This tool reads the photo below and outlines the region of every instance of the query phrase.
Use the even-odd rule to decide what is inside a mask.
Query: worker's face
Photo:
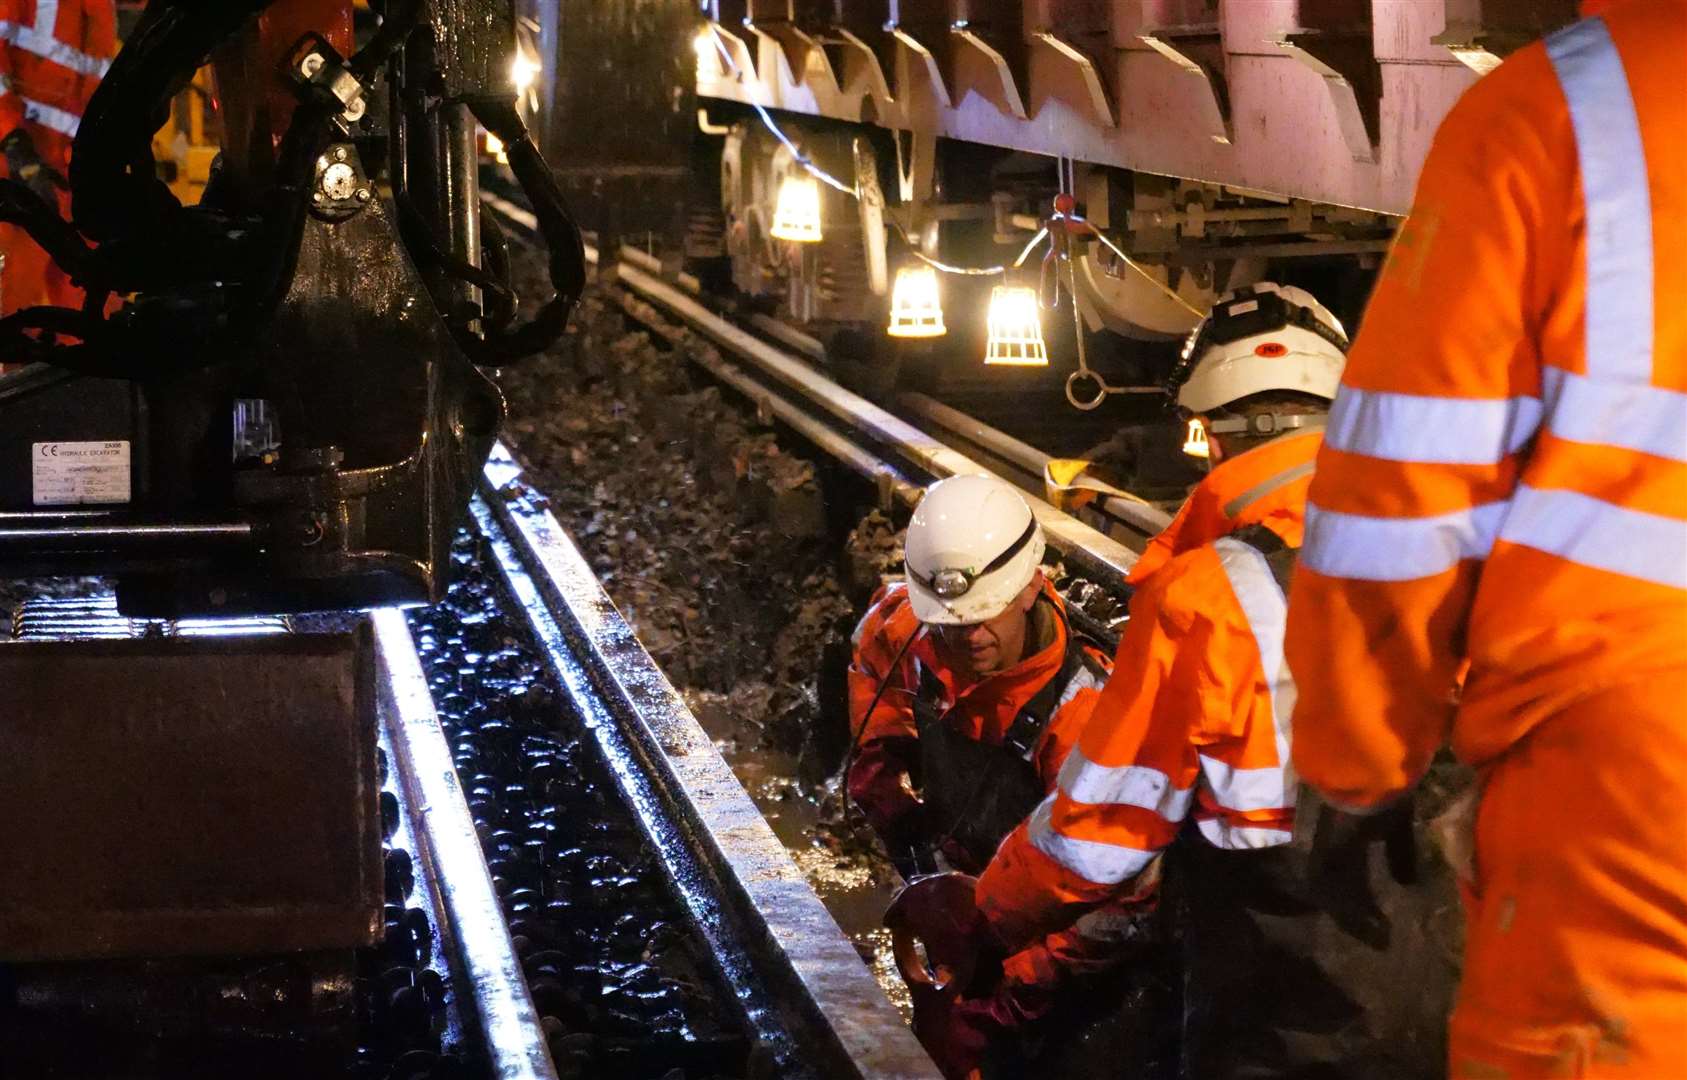
[[[975,676],[983,676],[1016,664],[1023,658],[1029,623],[1028,614],[1040,590],[1041,579],[1040,572],[1003,612],[992,618],[978,623],[963,625],[938,625],[936,629],[951,659]]]
[[[1224,437],[1213,433],[1210,428],[1210,418],[1200,416],[1200,420],[1207,432],[1208,456],[1206,460],[1206,465],[1209,470],[1224,460],[1225,456]]]

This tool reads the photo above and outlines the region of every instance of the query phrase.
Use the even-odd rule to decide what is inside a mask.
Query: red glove
[[[914,993],[914,1032],[947,1080],[966,1080],[977,1077],[994,1044],[1011,1029],[1000,1016],[994,998],[965,998],[941,991],[922,989]]]
[[[919,878],[902,888],[886,912],[885,924],[892,932],[894,956],[914,1001],[914,1031],[949,1080],[962,1080],[976,1073],[995,1045],[1025,1024],[1048,1013],[1053,1001],[1053,986],[1039,976],[1043,964],[1020,962],[1031,950],[1009,959],[1012,971],[1004,970],[1001,947],[976,905],[976,879],[953,873]],[[1016,976],[1020,967],[1034,972],[1030,981]]]
[[[899,833],[908,831],[906,824],[921,805],[911,783],[912,761],[917,759],[918,745],[914,738],[892,737],[873,741],[862,746],[850,767],[846,781],[850,799],[862,809],[870,824],[889,845],[894,837],[900,841]]]
[[[983,1064],[1004,1054],[1004,1044],[1022,1027],[1048,1013],[1051,999],[1038,988],[1006,983],[993,994],[983,997],[968,997],[922,988],[913,992],[915,1033],[948,1080],[963,1080],[981,1075]]]

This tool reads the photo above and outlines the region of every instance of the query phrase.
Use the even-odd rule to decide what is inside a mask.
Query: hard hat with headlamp
[[[915,511],[905,538],[905,568],[914,616],[928,624],[965,625],[983,622],[1002,614],[1033,579],[1044,554],[1045,540],[1030,508],[1017,491],[1003,481],[982,474],[945,478],[929,489]]]
[[[1304,289],[1262,281],[1222,296],[1189,338],[1167,388],[1185,415],[1209,414],[1254,395],[1292,391],[1332,402],[1339,386],[1349,340],[1339,320]],[[1205,433],[1267,436],[1300,427],[1315,420],[1305,415],[1264,412],[1249,416],[1208,419]]]

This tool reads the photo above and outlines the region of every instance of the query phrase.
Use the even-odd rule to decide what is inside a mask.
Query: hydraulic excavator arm
[[[438,599],[445,585],[448,546],[504,412],[500,392],[482,371],[536,354],[560,336],[585,280],[582,242],[553,177],[522,123],[510,74],[516,46],[511,0],[391,0],[373,5],[380,21],[355,34],[351,0],[150,0],[84,112],[70,164],[71,221],[21,183],[0,180],[0,220],[24,228],[87,293],[82,308],[30,307],[0,320],[0,364],[31,366],[0,379],[0,574],[114,574],[125,613],[162,616],[358,608]],[[499,137],[546,234],[554,296],[518,325],[514,295],[479,226],[477,123]],[[185,207],[157,174],[151,142],[173,99],[209,63],[222,147],[200,202]]]

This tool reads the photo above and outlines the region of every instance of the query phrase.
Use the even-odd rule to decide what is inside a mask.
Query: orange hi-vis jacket
[[[913,701],[921,683],[921,668],[928,670],[943,687],[945,700],[937,704],[945,722],[972,739],[998,745],[1032,698],[1061,671],[1067,647],[1065,618],[1054,619],[1055,635],[1050,643],[1013,666],[978,679],[944,657],[937,635],[924,634],[908,600],[906,584],[898,583],[882,588],[854,633],[854,655],[848,678],[852,733],[859,732],[856,757],[848,779],[851,795],[882,834],[918,802],[905,780],[915,769],[918,736]],[[1099,694],[1097,680],[1085,669],[1074,678],[1033,749],[1031,765],[1051,785]],[[903,657],[869,716],[864,715],[899,652]],[[1046,582],[1044,596],[1061,613],[1065,603]],[[905,652],[902,647],[919,634]]]
[[[1445,120],[1423,170],[1414,210],[1397,241],[1350,356],[1311,489],[1306,540],[1295,576],[1287,650],[1302,691],[1295,719],[1297,766],[1306,780],[1349,809],[1377,806],[1413,785],[1444,741],[1472,765],[1489,762],[1577,700],[1687,664],[1687,77],[1687,4],[1624,2],[1520,53],[1473,86]]]
[[[0,0],[0,139],[25,123],[44,160],[62,171],[68,163],[69,148],[89,98],[110,65],[117,48],[115,7],[111,0]]]
[[[1300,546],[1303,511],[1321,435],[1320,427],[1277,438],[1246,453],[1219,462],[1187,498],[1171,523],[1151,540],[1127,578],[1133,584],[1141,584],[1177,555],[1204,545],[1244,524],[1262,524],[1276,532],[1291,548]]]
[[[1053,792],[1027,823],[1008,837],[979,881],[980,907],[1009,948],[1063,925],[1119,893],[1121,885],[1144,873],[1192,815],[1205,841],[1224,850],[1275,847],[1292,841],[1296,782],[1290,770],[1289,721],[1296,692],[1280,652],[1286,599],[1263,554],[1237,538],[1220,536],[1175,556],[1136,589],[1111,677]],[[1257,466],[1316,452],[1315,433],[1278,439],[1218,467],[1190,498],[1221,507],[1236,476],[1258,477]],[[1278,502],[1269,509],[1270,530],[1290,544],[1302,525],[1298,509]]]
[[[943,658],[936,635],[924,634],[908,602],[905,584],[883,588],[855,632],[855,654],[849,677],[852,731],[866,724],[848,781],[852,797],[884,836],[918,801],[907,778],[919,758],[913,699],[921,684],[920,667],[928,668],[944,689],[943,721],[970,738],[999,745],[1019,715],[1050,680],[1060,677],[1068,645],[1066,619],[1054,619],[1054,639],[1018,664],[977,680]],[[1134,922],[1128,908],[1105,908],[1043,939],[1025,942],[1002,964],[1007,985],[1034,991],[1020,1003],[1034,1009],[1047,1005],[1046,995],[1075,977],[1112,968]],[[1082,667],[1071,677],[1032,752],[1031,764],[1046,788],[1051,788],[1100,695],[1099,681],[1089,667]],[[892,675],[870,717],[864,715],[887,671]],[[1064,601],[1045,583],[1044,599],[1063,613]],[[912,636],[919,635],[907,649],[894,673],[890,665]],[[1104,671],[1107,659],[1092,649],[1092,657]]]
[[[72,145],[86,105],[117,51],[115,6],[112,0],[0,0],[0,140],[23,128],[44,164],[67,178]],[[0,280],[0,314],[40,304],[80,307],[83,294],[20,227],[0,224],[0,250],[6,261]],[[60,190],[57,210],[68,218],[69,196]]]

